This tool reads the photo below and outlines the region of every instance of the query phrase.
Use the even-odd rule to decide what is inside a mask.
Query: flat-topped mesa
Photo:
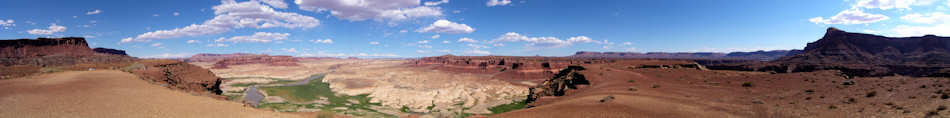
[[[216,62],[212,68],[219,69],[227,68],[229,66],[234,65],[257,64],[266,64],[270,66],[297,66],[298,59],[291,56],[279,56],[259,55],[253,55],[249,56],[242,56],[227,58],[221,60]]]
[[[120,55],[127,55],[127,54],[124,50],[120,50],[107,48],[103,48],[99,47],[100,48],[94,48],[93,51],[99,53],[107,54]]]
[[[84,38],[78,37],[68,37],[64,38],[49,38],[27,39],[5,40],[0,40],[0,66],[25,65],[46,67],[47,66],[58,66],[71,65],[81,63],[109,63],[129,61],[135,60],[135,58],[124,55],[124,51],[112,49],[100,49],[94,50],[89,48]]]
[[[5,40],[0,40],[0,57],[5,58],[23,58],[38,57],[50,55],[69,55],[73,56],[90,55],[95,54],[88,46],[84,38],[78,37],[66,37],[64,38],[49,38],[27,39]]]
[[[566,68],[571,65],[606,63],[611,60],[600,59],[580,58],[556,57],[529,57],[507,56],[459,56],[445,55],[447,56],[427,57],[411,61],[410,63],[418,66],[435,65],[444,70],[465,72],[484,73],[502,73],[498,75],[507,78],[538,79],[544,79],[552,76],[554,72]]]

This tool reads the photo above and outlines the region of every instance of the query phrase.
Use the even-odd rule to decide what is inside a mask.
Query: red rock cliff
[[[48,38],[28,39],[6,40],[0,40],[0,57],[5,58],[23,58],[38,57],[50,55],[91,55],[94,53],[88,46],[84,38],[78,37],[67,37],[65,38]]]

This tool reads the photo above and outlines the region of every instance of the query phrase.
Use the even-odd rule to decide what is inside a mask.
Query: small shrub
[[[837,107],[833,105],[831,105],[827,107],[829,108],[827,109],[837,109]]]
[[[635,80],[628,80],[627,82],[631,83],[635,83]]]
[[[660,88],[660,85],[654,84],[650,87],[653,88]]]
[[[937,106],[939,107],[935,110],[939,111],[942,111],[947,109],[947,107],[942,105],[941,106]]]
[[[627,90],[631,91],[635,91],[634,92],[638,90],[636,87],[631,87]]]
[[[866,95],[867,98],[870,98],[876,96],[877,92],[875,91],[870,91],[872,92],[868,92]]]
[[[810,93],[812,93],[816,91],[813,89],[808,89],[806,90],[805,91],[805,92]]]
[[[403,107],[399,110],[402,112],[407,113],[411,112],[410,108],[409,108],[406,106],[401,106]]]
[[[745,82],[740,86],[745,87],[752,87],[753,86],[751,82]]]
[[[949,95],[945,93],[943,94],[942,94],[940,98],[942,99],[946,99],[950,98],[950,95]]]

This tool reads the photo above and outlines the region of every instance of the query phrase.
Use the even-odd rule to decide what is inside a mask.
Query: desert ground
[[[12,118],[17,117],[85,117],[96,118],[119,117],[172,117],[176,118],[195,117],[231,117],[236,118],[240,117],[257,118],[265,117],[286,118],[301,117],[301,115],[276,112],[246,107],[239,103],[214,99],[210,97],[193,95],[185,92],[173,90],[141,80],[135,75],[120,71],[108,70],[100,70],[98,71],[74,71],[54,73],[15,79],[0,80],[0,103],[0,117]]]
[[[523,109],[492,116],[491,117],[629,117],[808,117],[926,117],[947,115],[946,106],[950,104],[946,96],[950,82],[945,78],[927,78],[896,76],[882,77],[860,77],[850,79],[842,76],[836,71],[825,71],[775,74],[762,72],[707,70],[692,68],[641,68],[645,65],[658,64],[648,61],[627,60],[611,64],[582,65],[589,70],[581,71],[591,81],[591,85],[570,91],[564,96],[543,98],[535,103],[537,107]]]

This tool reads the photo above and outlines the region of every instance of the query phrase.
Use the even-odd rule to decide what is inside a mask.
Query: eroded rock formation
[[[526,100],[526,102],[530,103],[539,99],[544,96],[563,96],[568,89],[577,89],[579,85],[589,85],[590,83],[585,77],[584,75],[578,72],[579,71],[585,70],[585,68],[581,66],[570,66],[564,69],[563,69],[556,74],[553,78],[546,80],[541,84],[535,87],[529,89],[529,94]]]
[[[144,60],[146,61],[141,61],[137,67],[129,71],[139,76],[143,79],[158,83],[170,88],[183,90],[191,92],[204,93],[212,93],[218,95],[222,92],[219,86],[221,83],[221,79],[217,77],[210,71],[206,69],[180,61],[168,60]]]

